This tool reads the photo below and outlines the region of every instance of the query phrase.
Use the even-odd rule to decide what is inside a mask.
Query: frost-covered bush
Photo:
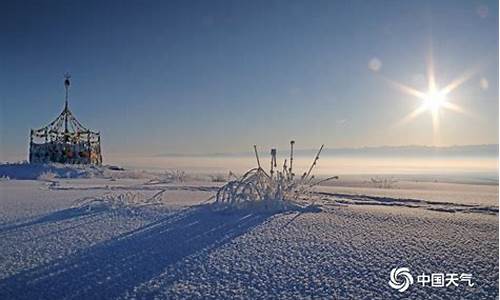
[[[261,167],[256,146],[254,146],[258,167],[250,170],[240,178],[229,182],[220,188],[217,192],[215,206],[222,207],[228,207],[240,209],[248,209],[248,208],[273,211],[278,210],[282,210],[299,205],[299,201],[309,197],[313,187],[319,183],[338,178],[337,176],[331,177],[324,180],[313,182],[314,178],[312,171],[318,160],[323,146],[320,148],[307,172],[304,172],[302,176],[296,177],[292,170],[293,154],[293,147],[294,141],[291,142],[290,166],[287,166],[287,161],[285,160],[282,168],[277,168],[276,157],[277,149],[271,149],[271,168],[268,173]]]
[[[148,182],[150,184],[161,184],[176,183],[180,183],[184,182],[188,180],[188,176],[185,171],[178,169],[171,169],[173,170],[168,170],[163,173],[158,175],[153,179]]]
[[[166,171],[165,176],[166,174],[166,178],[168,178],[174,182],[185,182],[187,179],[187,175],[185,171],[177,169],[172,169],[174,170],[170,170]]]
[[[37,177],[37,180],[46,181],[51,181],[57,178],[57,174],[53,172],[47,171],[45,172],[44,172]]]
[[[158,205],[162,203],[162,195],[164,191],[161,191],[150,197],[148,197],[142,193],[136,192],[114,193],[110,193],[96,198],[90,197],[77,200],[74,206],[88,211],[105,210],[111,210],[129,212],[133,213],[138,211],[138,209],[148,206]]]
[[[227,180],[225,176],[221,174],[214,174],[216,175],[211,175],[210,178],[212,182],[226,182]]]
[[[393,178],[380,178],[382,179],[374,178],[370,178],[370,181],[374,186],[378,188],[389,189],[394,188],[394,186],[397,182],[398,181]]]

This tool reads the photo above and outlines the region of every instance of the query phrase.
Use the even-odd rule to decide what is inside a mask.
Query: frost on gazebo
[[[39,129],[32,129],[30,135],[30,142],[29,159],[30,163],[49,163],[86,164],[101,165],[102,161],[100,142],[100,133],[85,128],[75,117],[68,107],[68,91],[70,84],[69,80],[70,76],[66,75],[64,81],[66,92],[64,109],[56,119],[46,126]]]

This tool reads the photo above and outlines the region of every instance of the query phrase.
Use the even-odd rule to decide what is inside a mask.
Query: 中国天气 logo
[[[389,284],[392,288],[396,289],[400,292],[402,292],[406,291],[409,287],[411,285],[414,283],[413,277],[410,273],[409,268],[405,267],[400,267],[402,268],[393,268],[390,273],[390,279]]]

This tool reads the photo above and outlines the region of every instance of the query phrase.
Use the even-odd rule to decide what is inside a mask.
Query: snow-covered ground
[[[379,299],[401,298],[422,299],[495,299],[498,295],[498,185],[427,182],[400,180],[383,187],[366,180],[343,181],[319,187],[309,200],[322,208],[320,212],[291,211],[276,213],[214,210],[211,204],[213,195],[223,183],[213,181],[208,177],[158,175],[121,171],[106,171],[82,178],[62,179],[44,175],[38,180],[0,180],[0,299],[105,299],[201,298],[228,299],[282,298]],[[474,286],[424,287],[416,282],[416,276],[423,273],[471,273]],[[415,283],[402,293],[389,287],[390,271],[396,267],[408,267],[415,278]]]

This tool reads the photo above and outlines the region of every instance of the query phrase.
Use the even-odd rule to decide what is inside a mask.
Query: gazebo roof
[[[98,132],[93,131],[85,127],[78,121],[74,115],[66,105],[63,110],[57,118],[47,125],[38,129],[32,131],[42,133],[63,134],[98,134]]]
[[[68,103],[68,92],[70,84],[69,75],[65,75],[65,81],[64,81],[66,92],[64,109],[57,118],[47,125],[37,129],[33,129],[31,134],[33,138],[43,138],[47,141],[55,141],[72,142],[97,140],[99,137],[99,132],[93,131],[83,126],[74,115],[69,108]]]

